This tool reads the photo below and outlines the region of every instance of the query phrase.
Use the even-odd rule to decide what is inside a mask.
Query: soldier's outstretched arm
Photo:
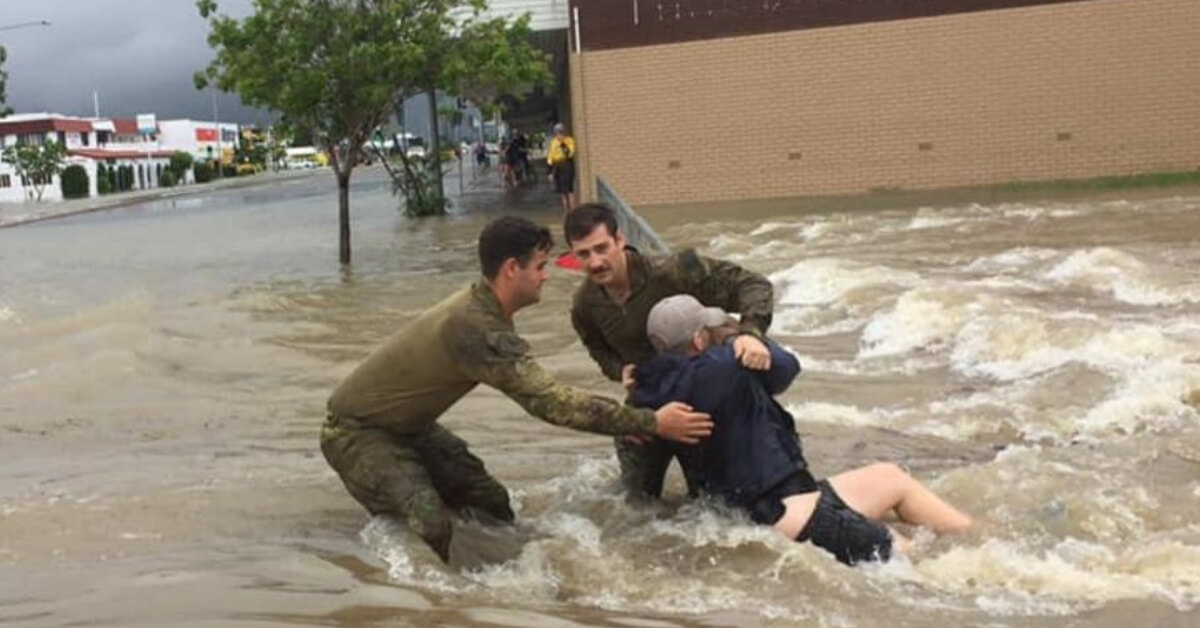
[[[711,433],[712,421],[707,414],[695,412],[685,404],[671,403],[655,411],[626,406],[610,398],[594,395],[560,383],[549,375],[529,356],[527,343],[512,331],[500,330],[466,329],[450,342],[459,367],[466,376],[500,390],[533,415],[549,423],[582,431],[612,435],[654,435],[682,442],[692,442]]]
[[[480,370],[480,381],[499,389],[533,415],[549,423],[578,430],[602,434],[619,435],[631,434],[644,435],[654,434],[667,439],[693,444],[711,433],[712,423],[709,415],[696,412],[686,404],[675,402],[666,405],[656,411],[623,405],[608,397],[593,395],[558,382],[548,374],[529,356],[522,357],[506,364],[495,364]]]

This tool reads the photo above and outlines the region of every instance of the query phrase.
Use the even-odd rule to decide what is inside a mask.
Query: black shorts
[[[833,554],[839,561],[849,565],[867,561],[885,561],[890,560],[893,542],[891,533],[886,526],[879,522],[871,520],[849,507],[834,490],[826,479],[817,483],[821,494],[810,520],[797,537],[797,541],[809,541]]]
[[[877,560],[886,561],[891,557],[892,537],[886,526],[868,518],[849,507],[825,479],[815,483],[808,471],[801,471],[792,475],[768,491],[750,506],[751,519],[760,524],[773,525],[786,512],[782,501],[785,497],[819,491],[820,495],[812,515],[796,539],[799,543],[807,540],[831,553],[841,562],[850,565],[860,562]]]
[[[554,166],[554,184],[555,192],[559,194],[568,194],[574,192],[575,169],[573,161],[569,160]]]

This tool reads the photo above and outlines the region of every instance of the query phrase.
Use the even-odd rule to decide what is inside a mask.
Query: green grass
[[[1084,179],[1068,179],[1033,181],[1015,181],[992,186],[995,190],[1008,191],[1075,190],[1116,190],[1120,189],[1166,187],[1184,185],[1200,185],[1200,170],[1195,171],[1150,173],[1137,175],[1099,177]]]

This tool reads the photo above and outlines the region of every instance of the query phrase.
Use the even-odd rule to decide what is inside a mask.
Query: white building
[[[160,141],[165,150],[190,152],[197,161],[211,161],[221,155],[221,162],[226,164],[233,163],[234,155],[239,139],[239,125],[232,123],[221,123],[184,119],[159,121],[158,126],[161,132]]]
[[[159,176],[169,163],[170,151],[160,146],[156,134],[140,135],[134,119],[88,119],[46,113],[13,115],[0,120],[0,148],[21,144],[38,145],[55,141],[67,148],[66,165],[82,165],[88,174],[90,196],[98,196],[97,172],[101,163],[108,169],[130,168],[133,174],[130,189],[146,189],[158,187]],[[12,165],[0,161],[0,202],[23,202],[35,199],[34,182],[22,180]],[[43,187],[42,201],[62,200],[61,179],[56,176]]]

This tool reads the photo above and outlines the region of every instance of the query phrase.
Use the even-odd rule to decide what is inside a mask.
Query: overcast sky
[[[0,0],[0,28],[24,22],[46,20],[52,25],[0,31],[0,42],[7,50],[7,102],[17,113],[48,112],[85,116],[93,115],[93,91],[98,92],[101,116],[122,117],[154,112],[161,119],[180,118],[213,119],[212,94],[195,90],[192,73],[205,67],[213,55],[206,41],[208,24],[199,16],[193,0]],[[243,106],[234,94],[218,94],[218,108],[220,120],[249,123],[270,121],[267,115]],[[222,13],[242,17],[249,13],[252,0],[217,0]]]

